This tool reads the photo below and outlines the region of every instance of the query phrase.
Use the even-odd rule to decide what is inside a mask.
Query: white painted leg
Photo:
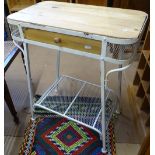
[[[33,95],[32,86],[31,75],[30,66],[29,57],[28,44],[24,43],[23,42],[24,56],[25,63],[27,74],[25,75],[27,75],[28,89],[30,101],[30,107],[32,118],[33,120]]]
[[[59,51],[61,50],[57,51],[57,55],[56,68],[56,79],[58,80],[60,77],[60,57],[61,51]]]
[[[122,71],[118,72],[118,103],[116,111],[116,114],[120,114],[121,112],[121,93],[122,79]],[[122,49],[121,46],[118,54],[119,59],[122,60],[124,53],[124,49]],[[122,68],[122,65],[117,66],[120,68]]]
[[[121,89],[122,83],[122,72],[118,72],[118,103],[116,111],[116,114],[120,114],[121,112],[121,93],[122,87]],[[122,65],[119,65],[119,68],[122,68]]]
[[[25,64],[27,73],[26,76],[27,76],[28,88],[30,103],[30,108],[32,119],[34,119],[33,110],[33,96],[32,81],[30,68],[29,53],[28,48],[28,44],[24,42],[23,43],[23,51]],[[23,41],[24,37],[23,31],[21,25],[18,25],[19,33],[20,31],[20,36]]]
[[[61,51],[59,50],[58,49],[57,54],[56,58],[57,56],[56,63],[56,80],[59,80],[60,76],[60,59]],[[58,90],[58,87],[56,87],[55,91],[57,94]]]
[[[108,152],[106,150],[106,128],[105,113],[105,73],[106,65],[103,59],[102,61],[101,59],[100,64],[100,72],[101,76],[100,74],[101,88],[101,102],[102,116],[101,114],[102,120],[101,118],[102,123],[101,121],[102,127],[102,141],[103,145],[102,152],[104,153]],[[105,39],[102,41],[102,45],[101,56],[104,57],[106,56],[106,53],[107,43]]]
[[[102,152],[105,153],[106,153],[106,137],[105,139],[106,135],[106,131],[105,116],[105,86],[104,82],[105,78],[105,66],[103,65],[105,65],[104,61],[101,61],[100,64],[101,78],[101,101],[102,115],[102,141],[103,145]]]

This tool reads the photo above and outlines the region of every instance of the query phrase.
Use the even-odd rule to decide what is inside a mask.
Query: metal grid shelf
[[[99,133],[101,133],[101,110],[101,86],[97,85],[84,81],[67,76],[63,76],[51,86],[34,105],[35,107],[39,107],[43,109],[54,113],[67,118],[74,121],[78,123],[86,126],[95,130]],[[106,99],[105,103],[106,123],[106,127],[108,127],[109,121],[111,118],[116,106],[117,99],[118,98],[114,95],[112,90],[107,88],[105,93]]]

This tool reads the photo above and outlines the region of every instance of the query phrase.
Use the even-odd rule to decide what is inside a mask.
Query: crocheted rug
[[[102,146],[102,142],[98,133],[95,131],[84,126],[74,122],[67,119],[54,114],[52,114],[42,109],[36,107],[35,111],[35,115],[36,119],[32,121],[31,119],[30,121],[24,135],[24,141],[20,149],[19,154],[20,155],[104,155],[101,151]],[[116,155],[115,144],[114,133],[114,129],[113,122],[111,121],[106,132],[106,150],[108,151],[106,155]],[[36,101],[39,97],[40,96],[36,96]]]
[[[74,122],[61,117],[51,116],[46,116],[44,117],[39,117],[34,120],[35,121],[30,121],[28,127],[25,132],[24,139],[24,141],[20,149],[19,154],[22,155],[75,155],[102,155],[101,149],[102,147],[102,143],[100,139],[99,134],[92,130],[88,128],[78,124]],[[107,155],[116,155],[114,135],[113,125],[112,121],[109,125],[108,132],[107,130],[106,137],[107,144],[106,146],[108,151]]]

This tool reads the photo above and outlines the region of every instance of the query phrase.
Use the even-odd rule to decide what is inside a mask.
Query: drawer
[[[100,54],[101,48],[101,41],[98,41],[84,38],[72,36],[58,33],[45,31],[44,30],[30,29],[25,29],[24,32],[24,37],[27,39],[50,44],[73,49],[83,51],[90,53],[96,54]]]

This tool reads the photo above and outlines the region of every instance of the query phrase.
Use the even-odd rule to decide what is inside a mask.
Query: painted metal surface
[[[57,28],[46,26],[37,25],[29,23],[24,23],[11,20],[8,20],[9,23],[17,26],[16,30],[12,31],[12,37],[16,46],[21,49],[24,54],[26,68],[27,70],[27,76],[28,86],[30,98],[31,112],[33,118],[33,110],[34,106],[36,106],[52,112],[59,115],[76,122],[86,126],[96,131],[102,135],[103,147],[103,152],[106,152],[105,147],[106,143],[105,136],[106,132],[105,109],[105,89],[108,88],[107,82],[108,80],[108,75],[114,72],[120,72],[128,68],[132,62],[136,52],[136,50],[134,50],[133,54],[130,58],[123,60],[113,58],[106,55],[107,49],[107,44],[110,43],[118,46],[121,45],[130,45],[135,44],[140,41],[138,40],[142,37],[135,39],[131,39],[111,38],[94,34],[87,34],[82,32],[63,29],[61,28]],[[75,79],[84,82],[84,84],[80,90],[75,97],[73,101],[68,108],[64,114],[62,114],[58,112],[41,105],[43,101],[48,95],[56,86],[62,79],[63,81],[63,76],[60,76],[60,57],[61,52],[64,52],[82,56],[92,58],[92,59],[96,59],[100,61],[100,67],[101,77],[100,75],[101,86],[99,86],[101,90],[101,107],[100,111],[97,116],[93,125],[94,126],[91,126],[78,120],[72,118],[66,115],[66,114],[83,88],[85,85],[85,83],[87,83],[91,84],[91,83],[81,80],[74,78]],[[57,63],[56,68],[57,72],[57,76],[55,81],[43,95],[36,103],[33,103],[33,95],[31,78],[30,65],[27,44],[31,44],[57,50]],[[33,40],[29,40],[24,38],[23,29],[25,28],[31,28],[49,31],[50,32],[55,32],[70,35],[75,36],[102,41],[102,44],[101,55],[94,54],[67,48],[54,45],[52,45],[45,43],[38,42]],[[121,65],[121,67],[114,70],[106,71],[105,68],[106,62],[108,62],[116,64]],[[94,127],[100,115],[101,113],[102,121],[102,131],[100,131]],[[22,42],[23,44],[24,49],[23,49],[19,46],[17,42]],[[119,82],[121,85],[121,76],[119,76]],[[94,87],[98,85],[92,84]]]

